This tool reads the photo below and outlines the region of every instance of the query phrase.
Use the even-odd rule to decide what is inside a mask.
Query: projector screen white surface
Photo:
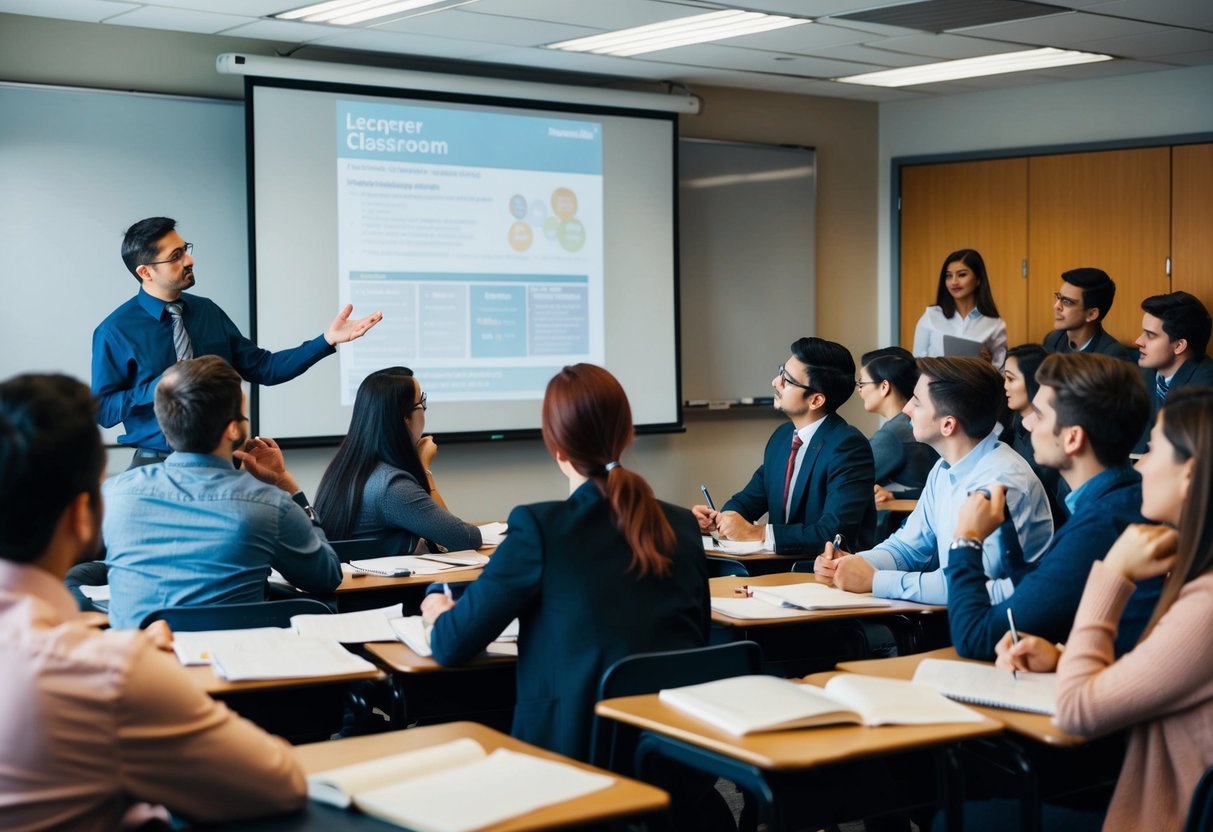
[[[621,380],[629,396],[637,426],[673,427],[680,423],[676,315],[674,120],[666,115],[531,109],[395,97],[391,94],[267,85],[258,78],[250,86],[255,267],[254,318],[257,343],[274,350],[314,337],[343,303],[352,302],[357,317],[381,308],[385,319],[366,335],[287,384],[259,388],[257,431],[288,440],[345,434],[358,382],[370,371],[395,364],[413,368],[429,398],[428,426],[435,434],[480,436],[538,429],[542,392],[550,375],[566,364],[584,361],[605,365]]]

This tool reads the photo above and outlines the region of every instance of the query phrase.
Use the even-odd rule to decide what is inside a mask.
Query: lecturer
[[[195,284],[191,243],[185,242],[176,230],[176,220],[156,216],[134,223],[125,234],[121,251],[124,262],[141,286],[138,294],[113,311],[93,332],[92,391],[100,399],[99,423],[106,428],[123,421],[126,431],[118,443],[136,448],[131,467],[161,461],[171,452],[153,412],[153,393],[163,371],[179,360],[213,354],[226,359],[247,382],[271,385],[289,381],[335,350],[334,345],[359,338],[382,318],[381,311],[351,321],[352,304],[342,309],[324,334],[295,348],[270,353],[244,337],[226,314],[211,300],[183,292]]]

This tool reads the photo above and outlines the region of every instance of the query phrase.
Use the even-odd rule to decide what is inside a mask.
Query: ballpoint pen
[[[702,483],[701,482],[700,489],[710,509],[715,513],[716,509],[714,502],[711,497],[706,484]],[[710,532],[709,535],[713,545],[718,546],[721,544],[714,533]]]
[[[1013,646],[1019,644],[1019,638],[1012,610],[1009,606],[1007,609],[1007,614]],[[1017,679],[1017,672],[1013,667],[1012,670],[1013,679]]]

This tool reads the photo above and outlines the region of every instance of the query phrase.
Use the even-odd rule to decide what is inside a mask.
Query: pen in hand
[[[1007,614],[1013,646],[1018,645],[1019,643],[1019,638],[1012,610],[1009,606],[1007,609]],[[1013,667],[1012,670],[1013,679],[1017,679],[1017,672]]]
[[[716,507],[712,498],[711,497],[706,484],[701,483],[700,489],[706,501],[708,506],[713,512],[717,511]],[[709,535],[714,545],[719,546],[719,541],[714,533],[710,532]]]

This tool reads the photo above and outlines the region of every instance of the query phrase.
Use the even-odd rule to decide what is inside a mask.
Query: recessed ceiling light
[[[1113,60],[1109,55],[1051,48],[1035,49],[879,71],[832,79],[839,82],[886,87],[898,87],[928,84],[970,78]]]
[[[686,45],[720,40],[813,22],[807,19],[727,9],[724,10],[549,44],[546,48],[620,56],[628,56]]]
[[[448,0],[328,0],[273,15],[271,17],[278,19],[341,25],[353,25],[376,19],[404,13],[440,4],[450,5],[464,5],[475,0],[463,0],[453,3]]]

